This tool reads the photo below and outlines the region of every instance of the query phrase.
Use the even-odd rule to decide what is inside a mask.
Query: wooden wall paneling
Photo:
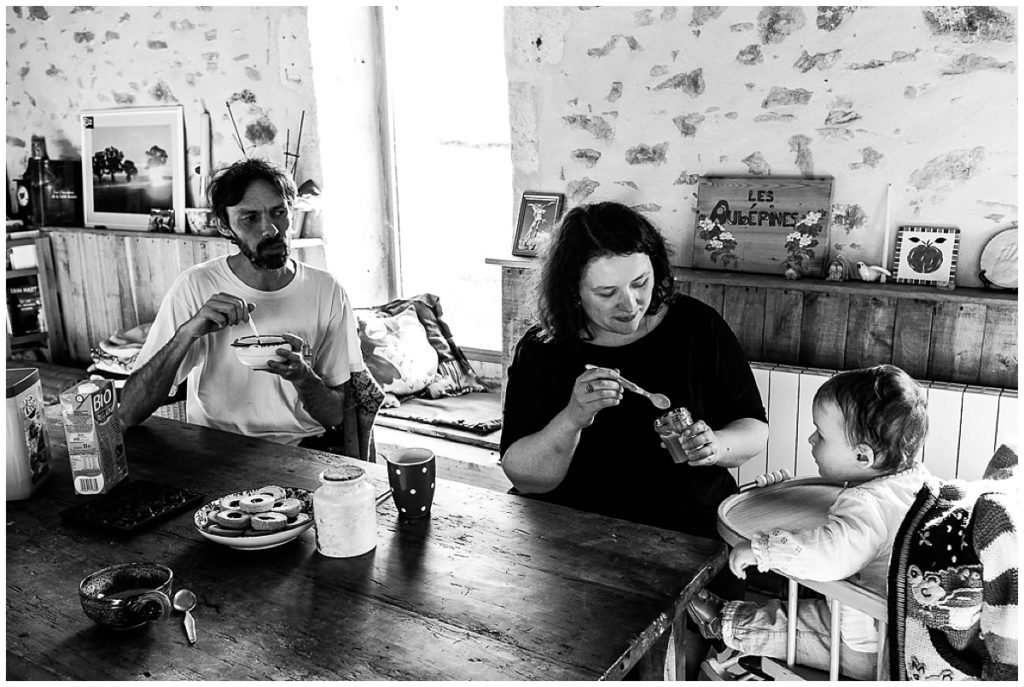
[[[804,297],[799,361],[801,365],[832,369],[843,369],[850,302],[849,293],[805,292]]]
[[[673,287],[674,293],[679,294],[686,295],[690,295],[691,289],[691,282],[680,279],[674,279],[673,283]]]
[[[765,308],[765,289],[742,286],[726,286],[723,293],[723,317],[737,337],[748,360],[763,360],[763,343]]]
[[[720,314],[723,312],[724,294],[724,286],[719,284],[699,283],[692,283],[690,291],[690,296],[705,303],[713,308]]]
[[[996,447],[1005,443],[1014,445],[1018,442],[1019,428],[1017,390],[1003,389],[1000,394],[999,411],[996,436]]]
[[[740,485],[751,482],[759,475],[768,472],[768,444],[766,440],[764,450],[753,457],[734,471],[734,476]],[[767,414],[770,407],[769,399],[771,394],[770,373],[772,366],[760,364],[752,364],[751,368],[764,406]],[[769,428],[771,423],[769,417]]]
[[[971,303],[960,303],[953,301],[936,302],[932,330],[932,345],[930,349],[928,379],[951,380],[956,383],[971,384],[977,383],[979,376],[986,318],[986,305]]]
[[[968,386],[964,394],[961,414],[960,431],[961,440],[959,448],[956,474],[958,478],[970,481],[981,479],[985,469],[994,452],[996,444],[999,398],[999,390],[988,387],[974,387]]]
[[[944,479],[953,479],[956,475],[960,441],[960,420],[965,386],[951,383],[933,382],[927,388],[929,429],[925,442],[923,459],[924,463],[933,474]]]
[[[67,362],[67,341],[64,331],[64,320],[61,310],[56,277],[53,247],[49,235],[40,235],[34,242],[38,266],[38,280],[48,338],[49,362],[60,364]]]
[[[181,271],[180,261],[174,240],[141,236],[128,238],[129,252],[132,258],[133,280],[135,287],[135,300],[138,323],[150,322],[154,319],[162,299]]]
[[[868,298],[851,300],[849,306],[848,326],[843,369],[855,369],[890,363],[893,355],[896,303],[895,298],[873,296]]]
[[[803,292],[792,290],[784,290],[771,289],[766,293],[763,338],[763,360],[767,362],[796,365],[799,361],[803,310]]]
[[[893,337],[892,364],[896,365],[918,380],[928,379],[928,363],[930,350],[934,302],[908,298],[899,298],[897,301]]]
[[[202,240],[193,242],[193,264],[198,264],[217,257],[226,256],[236,252],[237,249],[231,244],[220,241],[211,241]]]
[[[813,422],[813,400],[819,388],[835,373],[830,370],[807,369],[801,372],[798,401],[796,431],[795,476],[818,476],[818,471],[811,452],[811,447],[808,439],[815,430],[815,426]]]
[[[539,277],[539,272],[520,268],[504,267],[502,271],[502,326],[503,330],[502,373],[502,400],[508,376],[508,367],[512,361],[517,344],[529,327],[536,321],[534,279],[532,272]]]
[[[777,366],[770,371],[770,393],[768,401],[769,429],[767,472],[786,468],[795,474],[797,442],[796,430],[798,418],[799,396],[799,369],[786,366]]]
[[[86,303],[89,310],[89,345],[93,346],[128,326],[135,326],[134,306],[130,273],[126,252],[126,247],[121,237],[114,235],[87,234],[82,236],[86,297]]]
[[[1018,374],[1018,351],[1017,347],[1018,311],[1017,306],[1001,307],[990,305],[986,308],[985,327],[979,374],[979,384],[998,387],[1015,387]]]
[[[55,263],[55,274],[60,293],[64,318],[64,327],[68,343],[68,356],[71,361],[80,362],[90,360],[89,349],[88,312],[86,301],[84,270],[81,234],[63,233],[55,233],[51,235]]]

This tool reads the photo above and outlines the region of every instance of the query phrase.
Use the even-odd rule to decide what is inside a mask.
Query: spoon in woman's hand
[[[196,644],[196,635],[194,618],[191,614],[191,610],[195,607],[197,602],[195,594],[191,591],[187,589],[180,589],[173,597],[172,603],[175,610],[185,613],[183,622],[189,643]]]
[[[658,393],[652,394],[636,384],[624,378],[616,372],[618,380],[623,387],[628,390],[646,397],[656,408],[664,410],[670,408],[671,404],[670,400],[666,395]],[[596,369],[597,366],[586,364],[585,369]]]

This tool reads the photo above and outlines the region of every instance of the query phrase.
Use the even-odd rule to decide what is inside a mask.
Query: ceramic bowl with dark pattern
[[[169,598],[172,589],[173,573],[169,567],[161,564],[138,561],[118,564],[93,572],[81,581],[79,594],[84,613],[99,625],[120,630],[137,628],[151,621],[166,619],[170,615],[171,603]]]

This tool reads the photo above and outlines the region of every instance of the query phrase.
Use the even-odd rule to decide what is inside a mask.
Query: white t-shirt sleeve
[[[190,318],[202,304],[195,305],[191,301],[188,285],[184,280],[184,275],[180,275],[165,296],[143,345],[132,366],[132,371],[138,370],[144,365],[169,342],[179,327]],[[201,339],[192,345],[178,369],[170,394],[174,395],[177,391],[177,386],[184,382],[190,372],[198,362],[198,350],[202,344]]]
[[[363,370],[365,366],[362,358],[355,313],[344,289],[335,281],[331,297],[331,314],[324,339],[318,351],[314,351],[315,367],[324,380],[325,386],[334,387],[342,385],[350,378],[352,372]]]

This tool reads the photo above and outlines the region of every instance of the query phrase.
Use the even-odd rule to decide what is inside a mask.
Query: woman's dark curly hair
[[[580,283],[587,265],[595,258],[643,253],[650,258],[654,275],[654,289],[645,316],[657,313],[673,292],[673,281],[666,242],[658,230],[639,212],[617,202],[602,202],[575,207],[565,215],[546,252],[540,278],[538,298],[538,315],[545,339],[567,343],[577,343],[593,336],[581,307],[579,296]],[[586,337],[581,337],[580,331],[586,332]]]

